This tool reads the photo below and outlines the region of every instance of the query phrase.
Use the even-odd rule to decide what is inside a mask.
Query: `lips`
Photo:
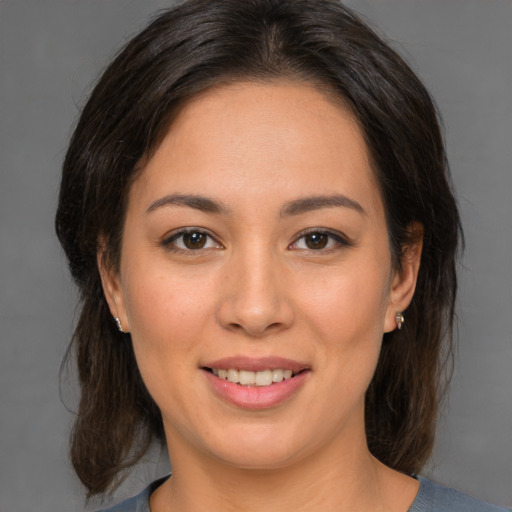
[[[305,369],[309,369],[309,365],[301,362],[285,358],[269,356],[269,357],[254,358],[244,357],[228,357],[213,361],[208,362],[203,366],[210,369],[236,369],[256,372],[271,369],[277,369],[290,370],[295,374],[296,374]]]
[[[205,374],[216,395],[233,405],[246,409],[262,409],[274,407],[286,401],[299,391],[310,372],[310,368],[305,364],[292,360],[274,357],[269,357],[256,359],[241,357],[232,357],[210,362],[204,366]]]

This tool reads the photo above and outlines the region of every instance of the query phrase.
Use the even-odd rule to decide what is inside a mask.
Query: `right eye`
[[[162,245],[167,248],[174,251],[197,251],[202,249],[223,248],[211,235],[204,231],[197,229],[183,229],[177,232],[176,232],[162,242]]]

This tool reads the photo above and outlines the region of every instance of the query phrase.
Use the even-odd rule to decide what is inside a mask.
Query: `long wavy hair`
[[[189,0],[157,17],[124,47],[100,78],[82,112],[65,158],[55,227],[80,293],[80,315],[68,353],[76,357],[81,394],[71,441],[72,464],[90,496],[113,489],[125,469],[138,462],[153,439],[164,439],[161,417],[139,374],[129,335],[120,333],[114,324],[102,290],[97,260],[100,238],[106,245],[107,260],[115,269],[118,264],[129,187],[171,126],[176,110],[196,94],[224,81],[293,79],[331,92],[352,110],[365,137],[384,204],[392,257],[397,268],[410,241],[410,224],[416,222],[423,226],[423,248],[417,287],[402,330],[385,334],[377,369],[366,395],[366,431],[369,448],[373,455],[392,468],[410,474],[419,472],[432,451],[439,400],[447,380],[444,376],[451,350],[456,288],[456,257],[461,235],[460,219],[451,186],[437,110],[429,93],[401,57],[352,12],[337,1],[322,0]]]

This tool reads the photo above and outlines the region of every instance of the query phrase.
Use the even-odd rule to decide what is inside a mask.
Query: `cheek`
[[[196,370],[199,348],[207,346],[210,342],[207,322],[212,316],[209,297],[211,293],[204,285],[177,277],[175,273],[167,273],[145,272],[142,279],[130,282],[126,287],[126,303],[134,352],[141,376],[149,392],[164,414],[170,410],[187,410],[182,394],[169,393],[170,389],[187,389]]]
[[[325,368],[329,390],[340,404],[344,403],[350,408],[362,400],[375,371],[380,352],[383,334],[387,301],[388,279],[387,273],[382,271],[382,267],[369,264],[351,267],[351,272],[336,272],[317,282],[323,285],[302,292],[304,317],[310,324],[308,328],[317,340],[317,353],[319,367]]]
[[[380,266],[368,262],[352,268],[346,272],[335,269],[324,276],[317,276],[309,281],[316,285],[301,286],[301,294],[304,311],[308,311],[308,316],[315,326],[328,338],[337,337],[356,343],[368,336],[380,342],[384,329],[384,323],[389,289],[387,273],[383,272]]]
[[[177,360],[173,356],[191,351],[201,337],[200,333],[205,331],[208,320],[213,315],[212,298],[212,290],[207,287],[208,280],[196,280],[189,277],[181,279],[176,273],[159,273],[154,271],[144,273],[143,278],[128,283],[125,289],[126,307],[135,351],[141,364],[145,361],[152,364],[160,362],[164,364],[170,359]]]

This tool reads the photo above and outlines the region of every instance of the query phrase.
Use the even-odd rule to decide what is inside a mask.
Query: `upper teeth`
[[[274,383],[278,383],[286,379],[291,378],[293,374],[292,370],[274,369],[273,370],[253,371],[230,369],[212,369],[214,375],[233,383],[238,383],[245,386],[268,386]]]

